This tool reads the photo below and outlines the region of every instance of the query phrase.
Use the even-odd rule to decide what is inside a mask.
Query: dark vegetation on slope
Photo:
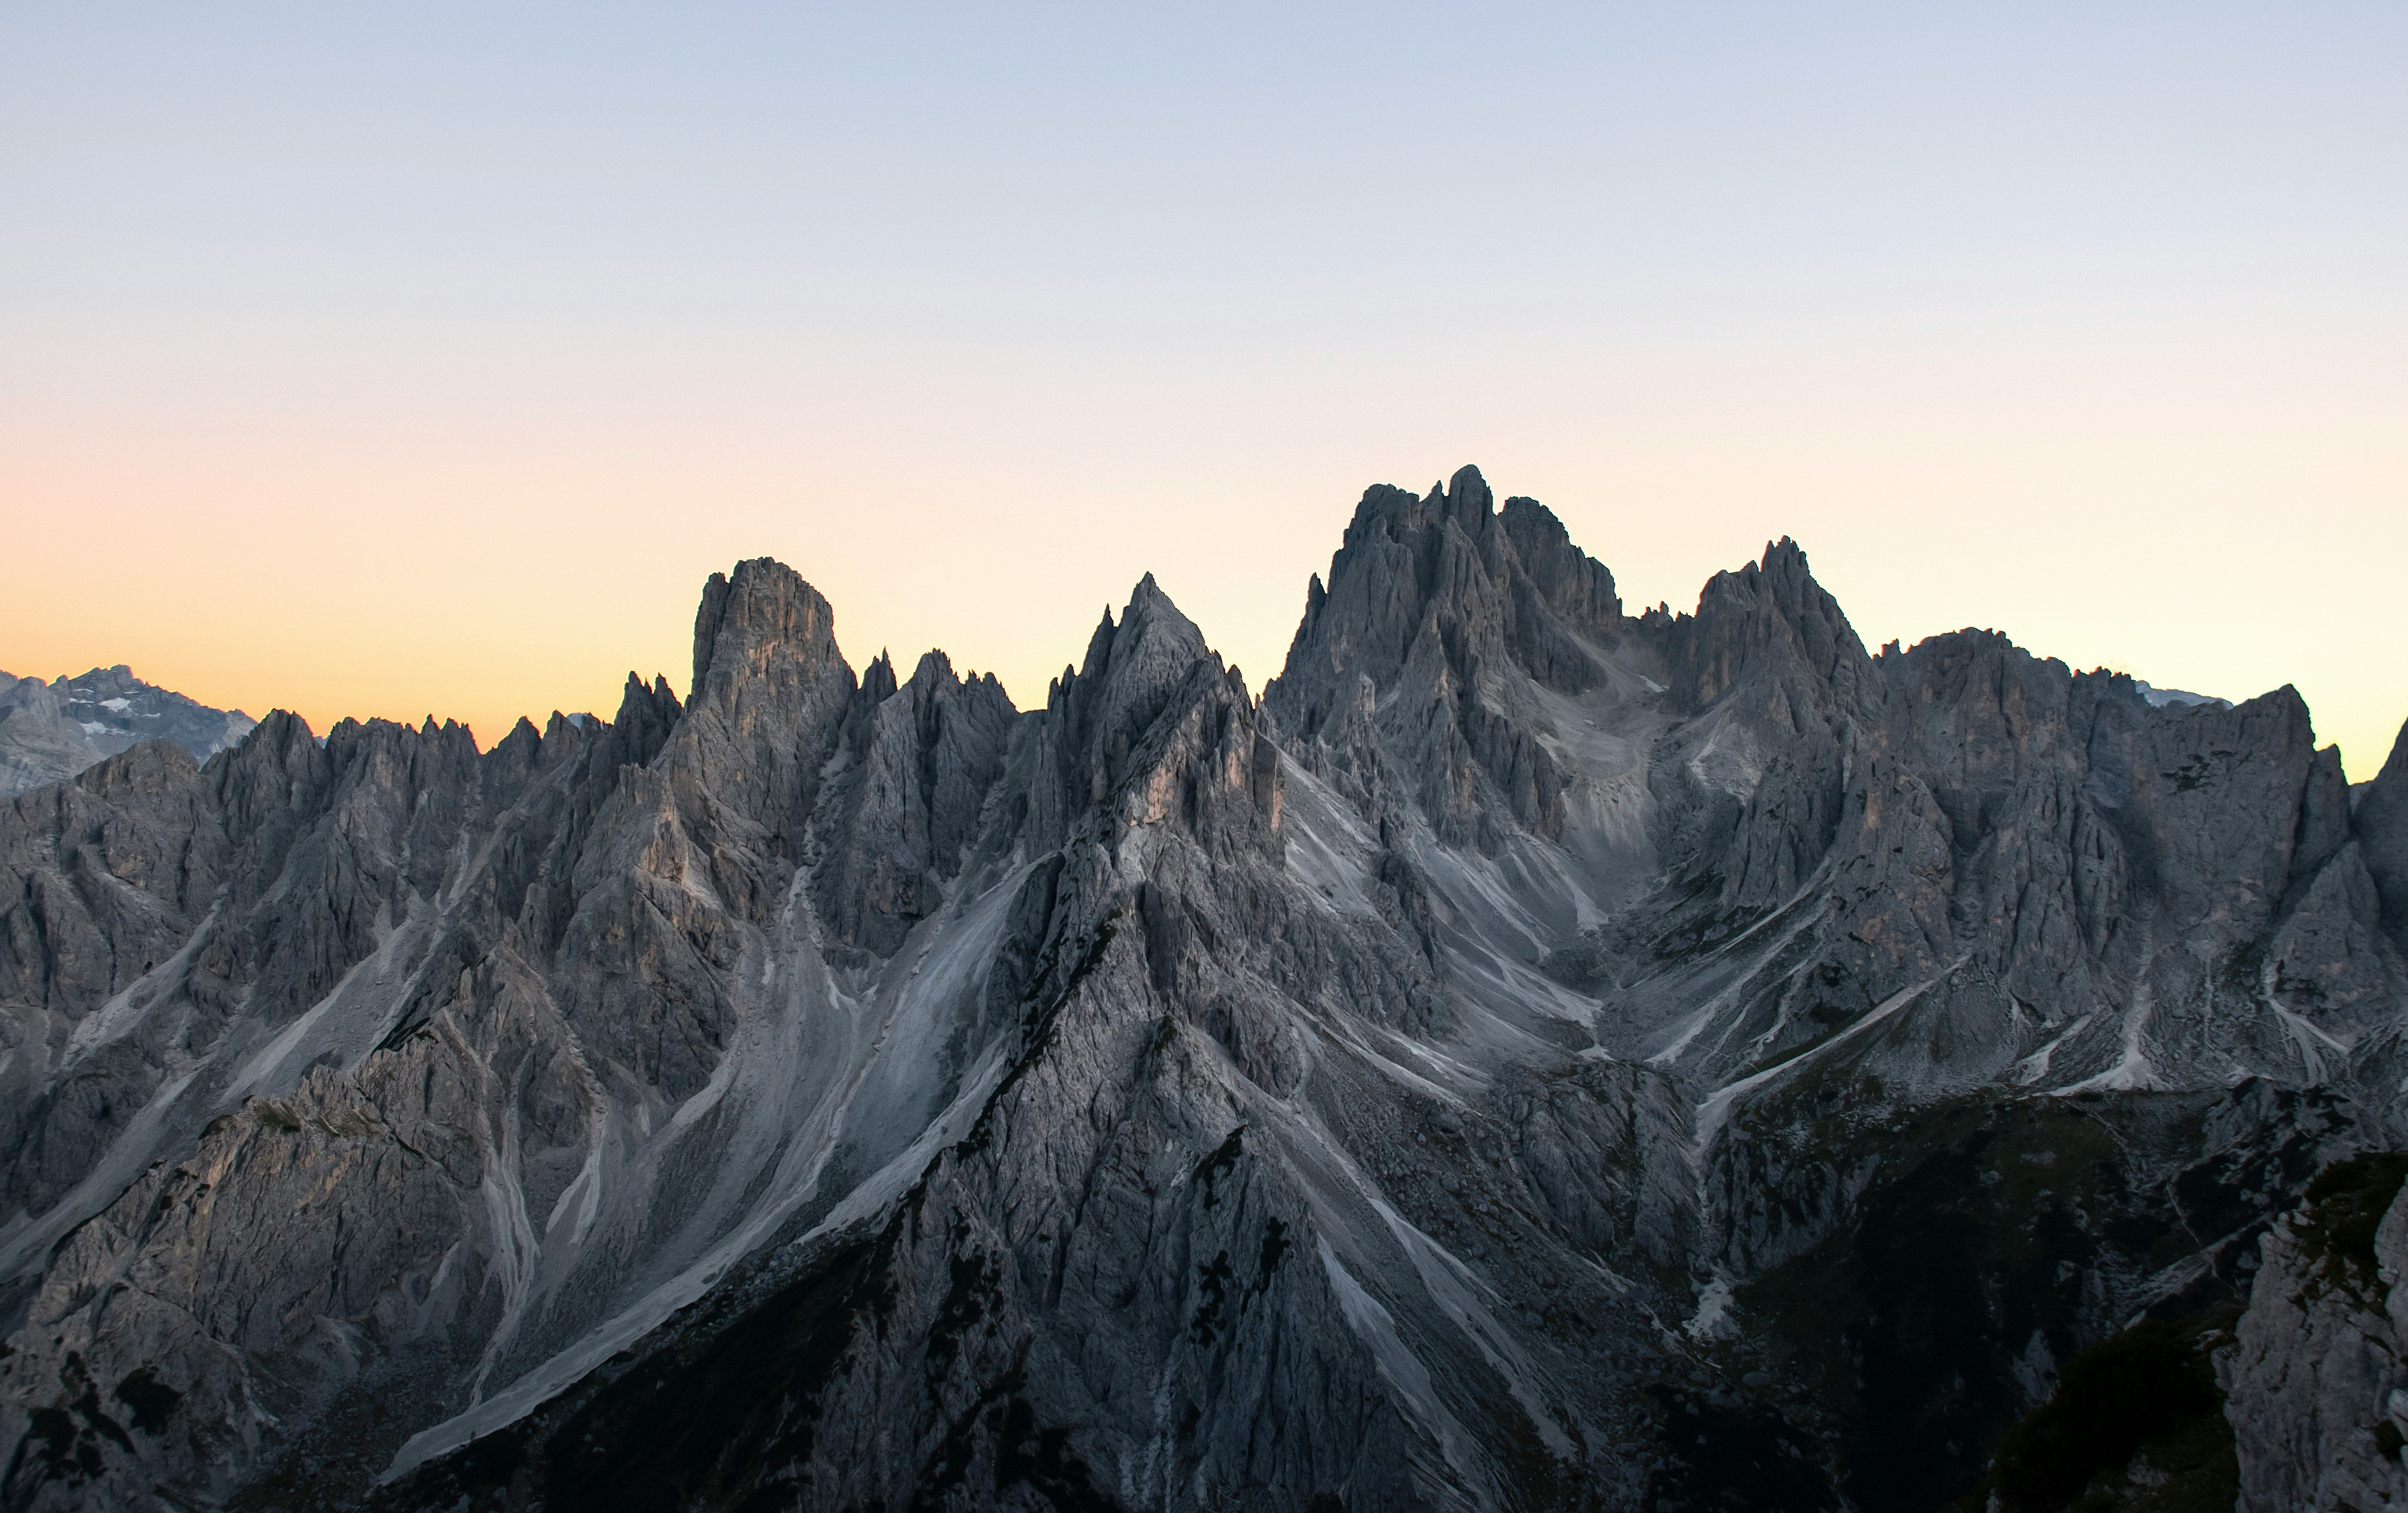
[[[2408,1152],[2380,1152],[2336,1163],[2318,1175],[2306,1190],[2304,1209],[2290,1227],[2309,1261],[2330,1258],[2321,1275],[2347,1289],[2379,1311],[2387,1301],[2391,1284],[2380,1277],[2375,1256],[2376,1228],[2408,1179]]]
[[[1777,1509],[1821,1513],[1842,1506],[1824,1463],[1824,1448],[1773,1406],[1749,1399],[1724,1385],[1660,1387],[1653,1395],[1659,1464],[1651,1468],[1641,1506],[1648,1513],[1689,1513],[1695,1509]]]
[[[2211,1352],[2229,1341],[2238,1308],[2228,1306],[2206,1318],[2177,1323],[2152,1318],[2081,1351],[2066,1363],[2054,1395],[2011,1431],[1981,1489],[1959,1506],[1981,1508],[1994,1493],[2005,1513],[2226,1513],[2240,1491],[2234,1440],[2214,1374]]]
[[[797,1492],[778,1473],[808,1457],[818,1423],[819,1390],[844,1368],[855,1321],[880,1306],[877,1285],[902,1215],[882,1234],[836,1243],[782,1278],[761,1267],[688,1308],[638,1350],[625,1351],[545,1408],[434,1462],[373,1501],[380,1509],[512,1509],[531,1506],[629,1513],[672,1508],[743,1509],[789,1506]],[[297,1489],[279,1488],[258,1507],[283,1506]]]
[[[1867,1513],[1920,1513],[1970,1493],[1979,1507],[1994,1458],[2006,1446],[2048,1486],[2065,1464],[2053,1431],[2032,1431],[2023,1413],[2058,1362],[2061,1392],[2113,1394],[2133,1370],[2157,1371],[2161,1356],[2116,1346],[2118,1328],[2150,1299],[2152,1281],[2187,1263],[2197,1275],[2154,1307],[2164,1329],[2215,1332],[2237,1315],[2257,1235],[2308,1186],[2323,1145],[2346,1128],[2345,1116],[2329,1096],[2245,1085],[2228,1093],[1958,1099],[1837,1138],[1825,1160],[1833,1170],[1871,1172],[1851,1217],[1832,1237],[1766,1273],[1740,1294],[1744,1314],[1767,1333],[1727,1348],[1734,1369],[1760,1362],[1773,1377],[1798,1382],[1825,1416],[1845,1494]],[[2158,1454],[2230,1467],[2230,1431],[2219,1428],[2221,1451],[2200,1439],[2191,1415],[2167,1426],[2140,1425],[2131,1443],[2172,1435]],[[2221,1117],[2260,1106],[2274,1116],[2250,1140],[2224,1145]],[[2108,1365],[2074,1365],[2103,1349]]]
[[[2232,1506],[2241,1488],[2235,1438],[2216,1377],[2214,1353],[2232,1345],[2244,1294],[2210,1275],[2153,1307],[2145,1317],[2067,1361],[2052,1397],[2021,1420],[2001,1443],[1987,1476],[1954,1508],[1966,1513],[1996,1504],[2005,1513],[2218,1513]],[[2287,1226],[2313,1267],[2310,1283],[2345,1287],[2361,1305],[2380,1310],[2388,1291],[2375,1261],[2375,1232],[2408,1176],[2408,1152],[2371,1152],[2331,1163],[2306,1183]],[[2398,1430],[2386,1420],[2375,1432],[2386,1453],[2398,1450]],[[2252,1240],[2267,1227],[2261,1223],[2247,1231]]]

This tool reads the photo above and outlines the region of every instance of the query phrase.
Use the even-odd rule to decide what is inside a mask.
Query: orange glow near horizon
[[[2357,778],[2372,776],[2408,709],[2396,634],[2394,564],[2408,557],[2408,468],[2372,410],[2403,398],[2394,374],[2331,374],[2311,393],[2284,373],[2217,393],[2174,358],[2154,372],[2056,386],[1960,377],[1938,403],[1908,363],[1816,393],[1802,371],[1740,387],[1672,362],[1597,405],[1612,425],[1469,399],[1441,383],[1371,392],[1352,413],[1282,419],[1272,400],[1197,414],[1198,394],[1088,395],[1084,432],[1047,435],[1003,399],[936,435],[794,421],[782,448],[684,421],[621,427],[607,406],[504,439],[492,422],[401,425],[229,412],[175,427],[135,415],[12,407],[0,428],[0,490],[10,501],[11,588],[0,604],[0,667],[48,677],[122,661],[149,679],[222,707],[294,708],[322,733],[341,717],[460,718],[489,746],[521,715],[614,710],[627,671],[688,683],[692,615],[704,578],[748,555],[778,556],[827,594],[854,669],[889,648],[903,672],[929,646],[999,678],[1025,709],[1148,570],[1257,687],[1280,667],[1310,573],[1323,571],[1363,486],[1382,480],[1418,490],[1471,459],[1500,492],[1539,496],[1615,575],[1627,605],[1689,607],[1711,573],[1752,560],[1773,535],[1797,536],[1870,647],[1977,623],[2042,655],[2238,700],[2293,682]],[[1333,462],[1323,424],[1381,463]],[[2146,407],[2102,391],[2154,392]]]
[[[1368,483],[1422,489],[1466,462],[1553,508],[1634,605],[1692,606],[1704,580],[1794,535],[1869,646],[1983,625],[2038,653],[2237,701],[2293,682],[2359,779],[2382,764],[2408,707],[2401,612],[2408,523],[2408,120],[2397,98],[2408,9],[2321,0],[2277,13],[2187,7],[479,7],[436,0],[411,7],[18,7],[0,14],[0,668],[49,677],[110,663],[220,707],[294,708],[322,731],[343,716],[462,719],[489,745],[523,715],[613,710],[629,669],[685,687],[700,584],[743,556],[778,556],[827,595],[851,662],[940,647],[1029,706],[1148,570],[1257,689],[1282,662],[1304,598]]]

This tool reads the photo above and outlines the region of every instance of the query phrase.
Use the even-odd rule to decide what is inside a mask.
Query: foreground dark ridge
[[[1553,516],[1464,472],[1426,497],[1370,490],[1259,703],[1149,578],[1032,712],[931,652],[910,674],[844,664],[822,597],[767,558],[706,587],[688,699],[632,678],[613,721],[522,725],[480,756],[463,728],[343,722],[321,741],[282,712],[206,764],[154,741],[0,810],[2,1446],[7,1507],[919,1508],[1922,1507],[2072,1473],[2041,1407],[2064,1364],[2145,1310],[2168,1320],[2170,1372],[2239,1320],[2251,1370],[2100,1474],[2174,1472],[2279,1502],[2298,1449],[2370,1434],[2390,1378],[2301,1390],[2337,1325],[2248,1302],[2261,1235],[2329,1160],[2396,1143],[2408,935],[2408,745],[2356,802],[2288,688],[2238,707],[2153,707],[2126,678],[2074,674],[1976,631],[1870,657],[1791,542],[1707,584],[1694,615],[1631,615]],[[2372,1167],[2347,1201],[2386,1212],[2398,1179]],[[2266,1269],[2306,1276],[2329,1251],[2273,1254]],[[2372,1449],[2350,1476],[2401,1475]]]

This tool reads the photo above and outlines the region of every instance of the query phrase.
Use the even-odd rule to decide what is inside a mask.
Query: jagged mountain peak
[[[1558,617],[1585,634],[1609,640],[1623,630],[1623,607],[1610,569],[1574,544],[1561,521],[1538,500],[1517,495],[1506,500],[1498,519],[1512,546],[1524,576]]]
[[[812,672],[843,664],[833,636],[834,612],[824,597],[791,568],[774,559],[764,557],[739,562],[729,575],[714,573],[706,584],[695,621],[693,685],[687,702],[700,702],[707,694],[724,704],[737,682],[791,664]]]
[[[1910,1513],[1961,1493],[2061,1363],[2133,1317],[2247,1289],[2246,1255],[2319,1163],[2401,1120],[2408,743],[2354,804],[2295,695],[2180,709],[1969,630],[1870,658],[1792,540],[1706,585],[1694,613],[1625,616],[1611,576],[1545,507],[1463,471],[1426,496],[1368,490],[1259,705],[1149,575],[1032,711],[939,652],[845,666],[827,604],[788,567],[755,558],[705,586],[689,697],[630,674],[614,721],[523,722],[480,758],[457,726],[345,722],[322,742],[281,711],[208,765],[151,744],[0,810],[0,1431],[11,1508],[199,1503],[546,1511],[608,1506],[1498,1508],[1751,1506]]]
[[[915,664],[910,681],[919,684],[955,684],[965,680],[956,675],[949,655],[940,649],[932,649],[922,654]],[[968,681],[978,680],[974,673]]]
[[[922,653],[914,664],[911,676],[901,687],[980,689],[991,691],[991,696],[1003,699],[1004,707],[1012,707],[1008,694],[1004,692],[1000,681],[991,673],[981,673],[974,669],[957,673],[948,653],[939,648]]]
[[[890,652],[882,649],[861,672],[859,683],[859,695],[872,703],[880,702],[895,693],[899,687]]]
[[[1192,649],[1194,654],[1202,655],[1205,649],[1201,631],[1181,610],[1150,571],[1136,583],[1116,624],[1108,607],[1103,624],[1112,628],[1111,646],[1116,656],[1131,655],[1122,648],[1160,635],[1168,643]]]
[[[789,566],[767,557],[740,561],[729,575],[713,574],[706,583],[695,620],[694,683],[661,751],[682,829],[717,857],[724,883],[762,908],[785,882],[815,803],[822,773],[857,692],[857,680],[835,640],[833,610],[824,597]]]
[[[1056,684],[1052,703],[1064,718],[1066,739],[1085,752],[1098,773],[1120,758],[1160,712],[1179,684],[1198,662],[1214,658],[1198,627],[1183,614],[1149,572],[1135,587],[1117,622],[1108,607],[1076,676]]]
[[[1469,527],[1490,515],[1494,507],[1494,495],[1477,465],[1465,464],[1448,481],[1442,497],[1458,521]]]
[[[1340,548],[1377,535],[1395,538],[1447,521],[1476,536],[1495,513],[1493,493],[1478,467],[1467,464],[1450,479],[1435,483],[1426,497],[1389,485],[1375,485],[1366,490],[1344,534]]]
[[[647,764],[665,743],[682,713],[682,706],[664,675],[658,673],[650,686],[632,668],[626,678],[619,708],[609,722],[609,728],[626,743],[626,759],[638,765]]]

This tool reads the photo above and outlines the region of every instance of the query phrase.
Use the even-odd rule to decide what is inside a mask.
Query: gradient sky
[[[1367,483],[1425,487],[1465,462],[1555,508],[1630,603],[1692,607],[1704,578],[1794,535],[1869,645],[1981,624],[2043,654],[2236,699],[2295,682],[2356,779],[2372,776],[2408,708],[2408,6],[2355,6],[972,7],[11,5],[0,13],[0,667],[49,676],[113,662],[211,703],[308,716],[462,717],[489,743],[521,712],[612,708],[629,667],[686,682],[693,608],[707,573],[764,552],[791,563],[830,597],[851,659],[940,646],[1030,703],[1147,569],[1259,686]]]

